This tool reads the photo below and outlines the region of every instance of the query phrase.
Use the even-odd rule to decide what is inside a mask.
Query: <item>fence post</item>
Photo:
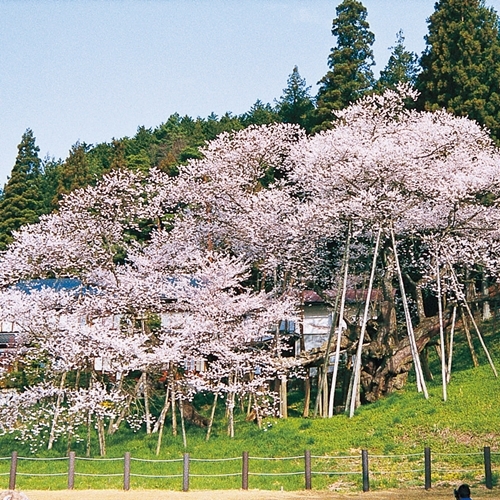
[[[10,475],[9,480],[9,489],[11,490],[15,490],[16,480],[17,466],[18,456],[17,451],[13,451],[11,455]]]
[[[311,475],[311,454],[310,450],[305,450],[304,460],[305,462],[305,489],[307,490],[311,490],[312,488]]]
[[[242,489],[244,490],[248,490],[248,486],[249,466],[249,453],[245,451],[244,450],[242,457]]]
[[[123,489],[127,492],[130,488],[130,478],[131,460],[131,456],[130,452],[125,452],[124,459],[124,468]]]
[[[368,455],[368,451],[366,450],[362,450],[362,468],[363,488],[363,492],[368,492],[369,490],[369,476]]]
[[[424,450],[424,458],[425,466],[424,464],[425,472],[425,490],[427,490],[431,489],[431,451],[430,447],[425,447]]]
[[[183,491],[187,492],[189,489],[189,453],[184,453],[183,458]]]
[[[491,490],[493,486],[492,478],[491,461],[491,451],[490,447],[484,447],[484,455],[485,477],[485,482],[486,488]]]
[[[74,489],[75,466],[75,463],[76,455],[74,451],[70,451],[69,455],[68,470],[68,489],[70,490]]]

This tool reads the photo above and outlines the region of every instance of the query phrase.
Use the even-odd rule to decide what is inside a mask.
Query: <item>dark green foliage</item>
[[[251,107],[250,111],[242,115],[240,119],[243,127],[247,127],[251,125],[259,125],[268,124],[281,121],[279,113],[275,111],[269,103],[265,104],[261,101],[257,100],[253,106]]]
[[[57,192],[57,200],[60,200],[62,197],[75,189],[84,187],[90,184],[92,179],[87,153],[90,148],[87,144],[76,142],[72,147],[67,158],[64,163],[60,165]]]
[[[42,214],[48,214],[57,208],[57,197],[59,182],[59,177],[63,164],[62,160],[57,160],[53,158],[46,157],[42,162],[42,173],[40,179],[40,191],[42,198]]]
[[[311,118],[311,114],[314,110],[314,106],[312,98],[310,94],[310,88],[306,84],[306,80],[300,76],[297,65],[287,79],[287,86],[283,91],[282,97],[276,101],[276,109],[281,122],[288,123],[298,124],[309,131]]]
[[[500,62],[499,19],[496,13],[490,8],[485,7],[483,0],[440,0],[436,5],[435,11],[429,19],[429,33],[426,37],[427,47],[421,58],[422,71],[418,79],[418,87],[421,92],[419,105],[422,109],[433,110],[444,107],[456,115],[469,117],[490,128],[496,139],[500,138]]]
[[[419,71],[418,58],[415,53],[407,51],[404,45],[404,37],[401,29],[396,36],[396,45],[391,47],[392,53],[385,68],[381,71],[379,79],[377,83],[377,90],[382,92],[388,88],[394,89],[399,82],[415,85]]]
[[[336,37],[337,43],[336,47],[332,48],[328,60],[329,71],[319,82],[320,87],[317,98],[316,124],[312,131],[326,129],[334,118],[333,111],[342,109],[362,96],[373,88],[375,81],[371,68],[374,64],[372,46],[375,39],[374,35],[369,29],[369,24],[366,19],[367,11],[361,2],[354,0],[345,0],[336,8],[337,16],[333,21],[332,34]]]
[[[25,224],[37,222],[39,216],[43,211],[43,204],[40,189],[40,177],[41,161],[38,156],[39,148],[35,143],[35,138],[31,129],[27,129],[23,135],[21,142],[18,146],[18,154],[10,177],[5,185],[0,206],[0,249],[5,249],[12,239],[12,232],[18,229]]]

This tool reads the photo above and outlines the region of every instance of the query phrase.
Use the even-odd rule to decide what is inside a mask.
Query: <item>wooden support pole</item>
[[[74,451],[70,451],[69,455],[68,470],[68,485],[67,485],[69,490],[73,490],[74,488],[75,466],[76,459],[76,455]]]
[[[16,480],[17,469],[18,455],[17,451],[13,451],[11,455],[10,473],[9,480],[9,489],[11,490],[15,490]]]
[[[440,334],[441,356],[442,389],[443,400],[447,402],[447,375],[446,352],[445,340],[444,333],[443,308],[442,303],[441,282],[439,261],[437,255],[436,258],[437,295],[438,303],[438,310],[439,320]]]
[[[242,489],[244,490],[248,490],[248,486],[249,466],[249,453],[245,451],[244,450],[242,457]]]
[[[352,419],[357,404],[360,387],[361,364],[363,344],[368,320],[370,300],[375,276],[376,266],[382,230],[380,227],[379,229],[376,240],[373,257],[370,277],[365,304],[365,306],[359,339],[357,348],[355,361],[353,369],[353,382],[352,391],[350,395],[349,408],[349,415]]]
[[[486,488],[491,490],[493,487],[492,475],[491,464],[491,451],[490,447],[484,447],[484,455],[485,477],[485,482]]]
[[[342,292],[340,303],[340,309],[338,317],[338,324],[336,345],[334,363],[328,409],[328,417],[332,419],[334,408],[336,383],[338,374],[342,334],[342,330],[346,299],[347,285],[349,266],[349,252],[351,233],[351,221],[349,221],[348,234],[345,253],[344,252]],[[333,325],[334,328],[337,325]]]
[[[425,465],[424,463],[425,475],[425,489],[430,491],[431,487],[431,451],[430,447],[425,447],[424,452],[424,459]]]
[[[394,262],[398,276],[402,303],[405,315],[407,330],[415,371],[418,392],[423,392],[425,398],[428,399],[428,393],[419,356],[418,348],[415,337],[410,313],[404,285],[404,280],[399,261],[395,236],[393,228],[391,224],[391,236],[394,255]]]
[[[362,470],[363,488],[363,492],[368,492],[369,490],[369,470],[368,455],[368,451],[366,450],[362,450]]]
[[[130,482],[131,460],[131,456],[130,452],[125,452],[124,459],[124,476],[123,489],[127,492],[130,488]]]
[[[450,381],[451,376],[452,360],[453,356],[454,336],[455,325],[456,323],[456,318],[457,306],[455,305],[453,309],[452,319],[452,323],[451,328],[449,340],[449,350],[447,370],[447,383],[451,382]]]
[[[189,489],[189,453],[184,453],[183,458],[183,488],[182,486],[183,491],[187,492]]]
[[[475,329],[481,344],[486,355],[490,365],[496,378],[498,378],[498,374],[492,359],[488,350],[478,327],[468,303],[464,294],[460,289],[458,278],[451,264],[448,261],[448,265],[452,278],[452,282],[454,286],[456,295],[458,299],[462,301],[473,325]]]

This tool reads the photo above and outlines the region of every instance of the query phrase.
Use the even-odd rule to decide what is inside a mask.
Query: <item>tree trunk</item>
[[[55,439],[56,428],[60,412],[61,403],[62,403],[64,385],[65,383],[67,372],[64,372],[61,377],[59,392],[57,397],[55,410],[48,443],[48,450],[52,449],[53,444]]]
[[[309,368],[307,368],[307,369],[304,381],[304,407],[302,416],[305,418],[309,417],[309,411],[311,395],[311,386]]]
[[[381,397],[401,388],[405,385],[408,375],[413,363],[413,356],[409,338],[405,337],[387,354],[387,347],[375,341],[364,347],[362,355],[363,359],[361,376],[362,396],[362,402],[372,402],[377,400]],[[420,354],[430,341],[440,335],[440,322],[438,317],[427,318],[413,329],[417,347]],[[444,317],[443,327],[448,326],[451,322],[450,317]]]

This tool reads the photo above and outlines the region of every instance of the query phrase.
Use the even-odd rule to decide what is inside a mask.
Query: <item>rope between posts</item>
[[[61,473],[28,473],[16,472],[16,475],[23,476],[34,476],[39,477],[58,476],[67,476],[67,472]]]
[[[250,456],[249,459],[256,460],[291,460],[302,459],[305,457],[302,455],[298,456],[288,457],[256,457]]]
[[[482,456],[482,453],[478,452],[468,453],[440,453],[436,452],[435,454],[433,451],[433,456]]]
[[[311,458],[320,459],[332,460],[335,459],[359,459],[359,456],[326,456],[322,455],[322,456],[311,455]]]
[[[301,471],[299,472],[293,472],[273,473],[260,473],[248,472],[248,475],[257,476],[284,476],[299,475],[303,475],[305,471]]]
[[[160,463],[183,462],[183,459],[169,459],[159,460],[147,459],[143,459],[131,457],[130,460],[133,461],[143,462]]]
[[[75,476],[79,476],[96,477],[123,477],[123,473],[115,474],[100,474],[90,473],[86,473],[74,472]]]
[[[243,458],[241,457],[235,457],[231,458],[227,458],[211,459],[204,459],[190,458],[190,461],[193,462],[216,462],[231,461],[240,460]]]
[[[417,456],[418,457],[423,457],[423,454],[421,453],[414,453],[416,454],[412,454],[392,455],[370,455],[370,458],[398,458],[413,457]]]
[[[361,473],[358,471],[349,471],[341,472],[335,471],[327,472],[315,471],[311,471],[311,474],[314,475],[358,475]]]
[[[0,457],[0,460],[9,460],[12,458],[10,457]]]
[[[24,457],[19,457],[18,455],[17,459],[19,460],[36,461],[47,461],[68,460],[68,457],[64,457],[46,458]]]
[[[131,473],[130,476],[131,477],[151,478],[161,478],[159,479],[168,478],[176,478],[183,477],[183,475],[182,474],[168,475],[153,475],[139,474]]]
[[[241,476],[241,473],[235,473],[215,474],[191,474],[190,472],[189,476],[192,477],[224,477]]]
[[[123,457],[117,458],[95,458],[81,457],[75,456],[76,461],[77,460],[84,461],[94,461],[98,462],[111,461],[123,461],[124,459]]]

